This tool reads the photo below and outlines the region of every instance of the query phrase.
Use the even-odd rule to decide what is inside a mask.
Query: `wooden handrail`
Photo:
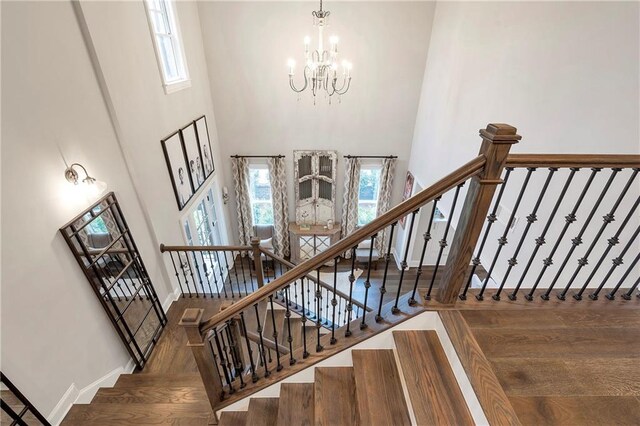
[[[178,252],[197,251],[248,251],[252,250],[252,246],[165,246],[164,244],[160,244],[160,249],[161,253],[174,251]]]
[[[640,167],[640,155],[631,154],[629,155],[611,155],[607,154],[603,155],[593,154],[511,154],[507,156],[506,167],[561,167],[565,168],[572,167],[586,168],[590,167],[609,168],[623,168]]]
[[[268,256],[290,268],[297,266],[294,263],[290,262],[283,258],[261,247],[260,250],[265,256]],[[328,291],[333,292],[333,286],[321,280],[319,280],[310,273],[305,276],[312,281],[319,284]],[[336,288],[335,294],[339,296],[346,300],[349,300],[349,296],[342,292]],[[352,304],[359,307],[363,309],[365,308],[364,304],[352,299]],[[371,312],[373,310],[367,306],[367,312]]]
[[[368,224],[342,239],[332,246],[308,260],[298,265],[262,288],[244,298],[223,311],[202,322],[200,326],[200,332],[204,333],[264,299],[273,293],[321,266],[328,261],[351,249],[364,240],[368,238],[429,202],[481,172],[487,160],[483,154],[475,158],[429,187],[394,207]]]

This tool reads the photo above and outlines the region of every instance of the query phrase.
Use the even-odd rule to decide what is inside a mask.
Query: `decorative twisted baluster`
[[[364,284],[365,288],[364,305],[363,310],[362,321],[360,325],[360,329],[363,329],[367,327],[366,320],[367,303],[368,297],[369,288],[371,287],[370,280],[370,276],[372,261],[373,250],[375,245],[375,238],[377,237],[377,233],[371,237],[368,261],[367,276]]]
[[[224,375],[225,380],[229,388],[229,394],[235,393],[235,390],[232,384],[232,380],[230,375],[230,371],[228,369],[228,365],[225,352],[222,347],[220,343],[220,338],[216,329],[213,329],[213,336],[216,346],[218,354],[219,361]]]
[[[322,308],[322,294],[320,288],[320,270],[319,267],[316,271],[317,276],[315,297],[316,295],[316,324],[315,324],[317,331],[317,339],[316,352],[321,352],[323,348],[320,342],[321,336],[321,328],[322,314],[321,316]]]
[[[357,246],[354,246],[351,250],[351,271],[349,277],[350,284],[349,295],[349,299],[346,308],[346,312],[345,314],[347,327],[345,333],[345,337],[349,337],[352,333],[350,329],[351,315],[353,310],[352,299],[353,286],[355,281],[355,277],[354,273],[356,256],[356,250]]]
[[[276,371],[280,371],[283,367],[281,363],[279,346],[278,343],[278,333],[276,324],[275,319],[275,314],[273,302],[273,295],[269,295],[269,302],[271,310],[271,317],[273,328],[273,335],[275,347],[277,363]]]
[[[424,241],[420,257],[419,265],[416,272],[416,277],[411,297],[408,302],[409,306],[414,306],[418,303],[415,298],[420,277],[423,271],[422,269],[428,243],[432,238],[431,234],[431,230],[439,198],[436,198],[433,202],[432,209],[427,230],[423,235]]]
[[[622,169],[612,169],[612,173],[604,188],[590,212],[578,235],[572,240],[572,244],[564,260],[554,278],[551,285],[546,294],[549,294],[551,290],[555,285],[571,256],[577,247],[583,242],[582,237],[584,234],[603,199],[617,174]],[[566,293],[573,281],[572,279],[562,292],[557,295],[560,300],[565,300]],[[607,216],[605,216],[605,221],[607,221]],[[579,262],[583,262],[582,258]]]
[[[528,168],[526,176],[523,185],[520,190],[519,194],[508,222],[502,235],[498,240],[498,247],[495,254],[480,292],[475,298],[480,301],[484,300],[483,295],[489,282],[492,273],[497,261],[504,246],[508,243],[507,234],[510,230],[524,193],[528,185],[531,175],[535,168]]]
[[[464,186],[464,182],[456,187],[454,198],[448,220],[447,221],[446,228],[443,237],[439,242],[440,247],[432,276],[428,290],[425,296],[425,300],[431,300],[431,295],[432,291],[437,275],[439,268],[440,263],[442,256],[444,250],[448,245],[447,239],[453,216],[455,212],[457,202],[459,195],[460,189]]]
[[[537,220],[537,212],[545,195],[553,176],[558,169],[550,166],[548,174],[531,213],[526,217],[527,223],[516,248],[512,256],[508,261],[508,268],[504,275],[498,290],[492,297],[496,301],[500,300],[500,295],[504,287],[513,267],[517,264],[517,258],[519,253],[531,227]],[[518,286],[508,297],[511,300],[516,300],[517,296]]]
[[[181,294],[183,298],[185,297],[184,290],[182,284],[175,262],[173,254],[173,252],[169,252],[172,263],[177,280],[180,288]],[[179,258],[179,253],[178,256]]]
[[[331,301],[332,309],[332,316],[331,335],[330,344],[334,344],[338,341],[335,337],[336,315],[336,307],[338,303],[336,299],[337,285],[337,278],[338,260],[337,256],[334,260],[334,270],[333,297]]]
[[[377,316],[376,314],[375,318],[376,322],[381,322],[383,319],[381,315],[382,308],[383,304],[383,299],[386,292],[386,283],[389,265],[391,257],[391,251],[393,239],[394,230],[398,222],[394,222],[391,226],[389,240],[388,245],[388,249],[385,255],[385,267],[384,272],[383,279],[380,290],[380,297]]]
[[[266,351],[263,338],[262,332],[263,330],[261,324],[261,320],[259,315],[258,306],[257,302],[254,306],[257,328],[257,333],[259,337],[259,353],[262,364],[264,368],[264,377],[268,377],[271,374],[269,370],[266,355]]]
[[[253,356],[253,352],[247,331],[246,323],[244,316],[244,312],[240,312],[240,321],[245,338],[245,342],[247,349],[248,356],[250,363],[250,367],[252,375],[252,382],[255,383],[259,380],[259,378],[256,372],[255,362]]]
[[[623,264],[623,259],[627,252],[632,246],[640,231],[640,225],[631,237],[628,242],[618,256],[611,260],[613,264],[594,293],[589,295],[590,300],[597,300],[600,292],[616,268]],[[591,279],[604,259],[605,254],[603,256],[598,263],[597,267],[592,272],[587,281],[581,290],[583,292]],[[616,236],[609,240],[609,244],[604,253],[608,253],[609,249],[618,241]]]
[[[287,339],[289,346],[290,359],[289,361],[290,365],[295,365],[296,361],[293,354],[294,353],[293,348],[293,339],[291,329],[291,314],[289,300],[289,293],[290,285],[285,288],[285,302],[286,310],[285,315],[287,326],[288,335]]]
[[[302,321],[303,344],[303,359],[306,359],[309,355],[307,348],[306,324],[307,320],[307,316],[304,305],[305,305],[304,281],[304,276],[300,279],[301,285],[301,292],[302,312],[302,316],[301,323]],[[308,281],[307,284],[308,287]]]
[[[403,258],[401,265],[401,271],[399,279],[398,284],[395,301],[394,305],[391,310],[394,315],[400,313],[400,309],[398,308],[399,300],[401,293],[402,285],[405,273],[408,267],[407,259],[408,257],[415,218],[420,209],[414,210],[411,215],[411,219],[408,232]]]
[[[635,258],[614,288],[605,296],[609,300],[615,300],[615,295],[632,271],[634,271],[636,266],[640,260],[640,253],[638,253]],[[630,295],[628,299],[625,300],[630,300]],[[629,294],[633,293],[631,291]],[[623,298],[625,298],[624,296],[623,294]]]
[[[207,298],[206,297],[205,293],[206,293],[203,282],[202,276],[199,265],[197,259],[196,252],[192,251],[189,253],[191,253],[199,281],[201,289],[202,289],[203,297]],[[188,254],[189,252],[187,252],[187,256]],[[196,288],[197,290],[197,285]]]
[[[588,264],[588,258],[608,225],[615,220],[615,213],[632,183],[638,173],[638,169],[635,169],[620,195],[607,215],[603,216],[603,223],[595,237],[583,257],[579,260],[579,264],[565,289],[565,296],[581,269]],[[573,296],[575,300],[582,300],[582,295],[592,277],[600,266],[602,259],[601,260],[593,270],[592,273],[578,293],[574,294]],[[618,238],[628,221],[626,218],[618,232],[614,238],[609,240],[609,248],[618,243]]]

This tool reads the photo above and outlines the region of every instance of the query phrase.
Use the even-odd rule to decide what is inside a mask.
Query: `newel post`
[[[254,267],[256,274],[256,279],[258,288],[262,288],[264,284],[264,276],[262,262],[262,254],[260,250],[260,239],[256,237],[251,237],[251,244],[253,252],[253,257]]]
[[[207,396],[213,412],[209,422],[211,424],[218,424],[218,420],[216,414],[216,408],[224,395],[223,385],[215,365],[215,360],[213,354],[200,333],[199,327],[202,320],[204,309],[188,308],[184,312],[179,324],[186,332],[188,341],[187,346],[189,346],[195,359]]]
[[[489,124],[486,128],[480,130],[482,143],[479,154],[485,156],[486,162],[481,174],[474,176],[471,180],[457,228],[454,236],[441,282],[436,298],[438,302],[445,304],[454,304],[463,285],[477,241],[482,230],[497,185],[502,183],[501,176],[509,152],[512,145],[518,142],[521,138],[516,132],[516,128],[506,124]]]

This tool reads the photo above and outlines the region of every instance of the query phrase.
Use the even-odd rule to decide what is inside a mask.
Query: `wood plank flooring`
[[[421,425],[435,425],[454,424],[459,426],[466,425],[475,425],[448,360],[435,331],[417,330],[411,331],[394,331],[393,334],[408,391],[417,423]]]
[[[517,416],[524,425],[614,425],[638,424],[640,420],[640,370],[637,365],[640,358],[640,310],[601,310],[557,309],[552,312],[547,310],[522,312],[486,310],[461,312],[482,350],[488,359]]]
[[[357,395],[358,409],[362,425],[386,425],[391,426],[410,425],[411,423],[393,351],[389,349],[375,349],[373,350],[354,350],[352,354]]]

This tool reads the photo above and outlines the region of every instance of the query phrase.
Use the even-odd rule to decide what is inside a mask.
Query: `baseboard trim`
[[[59,425],[74,404],[89,404],[99,389],[103,387],[113,387],[121,374],[130,374],[135,370],[136,366],[135,361],[131,358],[124,367],[118,367],[85,387],[79,390],[74,382],[71,385],[51,412],[47,418],[50,423],[55,426]]]
[[[47,418],[48,421],[54,426],[56,426],[60,424],[78,397],[79,391],[73,382],[56,405]]]
[[[167,312],[173,302],[177,300],[180,296],[180,289],[176,288],[173,293],[169,293],[162,304],[162,307],[165,313]]]

